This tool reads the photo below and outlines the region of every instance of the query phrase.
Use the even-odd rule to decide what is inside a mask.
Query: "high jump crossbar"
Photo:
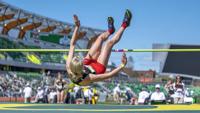
[[[112,52],[200,52],[200,49],[113,49]],[[69,52],[69,49],[0,49],[0,52]],[[75,49],[75,52],[85,52],[89,51],[89,49]]]

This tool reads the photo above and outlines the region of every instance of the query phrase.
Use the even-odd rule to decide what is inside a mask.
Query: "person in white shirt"
[[[120,102],[120,99],[119,99],[121,91],[120,88],[120,84],[116,84],[118,85],[113,89],[113,93],[114,101],[118,103]]]
[[[89,97],[89,103],[92,104],[92,98],[94,95],[92,87],[91,89],[90,87],[88,91]]]
[[[54,103],[55,101],[56,95],[57,97],[57,92],[53,89],[51,89],[51,92],[49,94],[49,103]]]
[[[185,96],[182,89],[180,88],[178,88],[175,93],[175,94],[171,96],[174,98],[174,102],[175,104],[179,104],[184,103],[184,96]]]
[[[78,96],[77,95],[80,88],[80,86],[76,85],[75,86],[73,89],[75,94],[75,99],[78,99]]]
[[[166,101],[166,99],[164,93],[160,91],[160,85],[158,84],[155,86],[156,90],[156,91],[152,93],[150,99],[152,104],[153,103],[165,103]]]
[[[32,92],[32,88],[31,88],[29,83],[27,83],[27,84],[23,91],[24,95],[24,103],[30,103],[31,99]]]
[[[88,104],[86,103],[90,104],[92,99],[93,93],[91,89],[91,87],[90,89],[89,87],[85,89],[84,92],[84,97],[86,101],[85,103]]]
[[[142,90],[139,94],[138,100],[138,104],[145,104],[149,101],[146,100],[148,99],[150,95],[146,90],[146,88],[142,88]]]
[[[37,103],[41,102],[44,103],[44,90],[40,87],[38,87],[38,91],[36,96],[35,99],[36,104]]]

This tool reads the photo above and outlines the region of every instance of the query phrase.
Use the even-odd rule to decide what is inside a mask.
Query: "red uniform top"
[[[105,73],[106,69],[106,67],[102,64],[97,61],[98,60],[88,59],[84,59],[83,62],[84,65],[88,65],[92,67],[96,73],[97,74],[101,74]]]

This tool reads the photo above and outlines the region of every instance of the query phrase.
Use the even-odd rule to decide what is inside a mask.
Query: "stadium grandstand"
[[[200,53],[198,52],[154,52],[152,57],[153,59],[153,61],[157,61],[160,63],[160,67],[159,74],[162,75],[167,75],[172,77],[176,75],[180,75],[181,76],[190,83],[193,81],[191,80],[200,80],[200,72],[199,68],[200,62]],[[153,44],[153,49],[178,49],[182,48],[183,49],[199,49],[200,47],[199,45],[195,45],[179,44]]]
[[[199,69],[198,68],[200,63],[199,56],[200,55],[197,51],[196,53],[192,52],[181,52],[183,53],[175,52],[160,52],[156,53],[153,53],[153,60],[155,61],[159,61],[161,65],[160,66],[160,72],[167,73],[175,73],[180,74],[187,75],[194,78],[199,79],[200,73]],[[158,48],[167,49],[178,49],[182,48],[187,49],[199,49],[200,47],[199,45],[195,45],[173,44],[154,44],[153,47],[154,49]],[[183,65],[183,64],[187,64],[188,65]],[[173,62],[173,66],[172,64]]]
[[[16,48],[21,49],[48,48],[48,49],[55,48],[53,49],[65,48],[69,48],[69,41],[72,35],[72,32],[74,28],[73,24],[63,22],[53,19],[29,12],[6,3],[1,0],[0,7],[0,32],[1,30],[0,39],[0,48],[5,49],[12,49]],[[31,53],[14,52],[10,53],[0,53],[0,59],[1,69],[8,65],[11,70],[18,67],[24,67],[38,69],[64,70],[64,66],[66,57],[65,53],[56,53],[52,54],[46,53]],[[81,27],[80,34],[79,32],[79,37],[83,37],[76,45],[78,49],[90,47],[92,41],[96,39],[94,38],[104,30],[102,30],[86,27]],[[30,59],[36,59],[35,63],[41,63],[41,65],[37,65],[33,64],[35,62]],[[82,53],[76,53],[81,55]]]

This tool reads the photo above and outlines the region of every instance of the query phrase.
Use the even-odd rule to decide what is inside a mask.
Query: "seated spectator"
[[[44,90],[40,87],[38,87],[38,89],[35,99],[35,103],[40,103],[40,102],[44,103]]]
[[[24,103],[30,103],[31,99],[32,92],[32,88],[31,88],[29,83],[27,83],[26,86],[23,91],[24,95]]]
[[[189,90],[191,89],[187,88],[186,87],[184,99],[184,103],[193,103],[193,98],[191,92]]]
[[[174,98],[174,102],[175,104],[179,104],[184,103],[184,97],[183,90],[181,89],[177,89],[174,95],[171,96]]]
[[[145,104],[148,104],[148,102],[150,95],[146,90],[146,88],[142,88],[142,90],[139,94],[138,100],[138,104],[143,104],[141,105]]]
[[[107,97],[110,97],[108,96],[109,94],[107,92],[102,89],[101,89],[99,93],[99,97],[98,101],[101,102],[106,102]]]
[[[50,104],[55,103],[58,102],[56,100],[57,92],[53,89],[52,88],[49,94],[49,101],[48,99],[49,103],[52,103]]]
[[[81,86],[77,92],[76,97],[77,99],[81,98],[85,98],[84,97],[83,87],[82,89]]]
[[[125,93],[127,98],[127,102],[128,101],[130,105],[134,105],[137,104],[137,97],[135,93],[130,89],[132,88],[127,87],[126,89],[126,93]]]
[[[75,94],[76,104],[84,104],[85,103],[84,96],[83,88],[79,86],[77,86],[73,89],[75,90]]]
[[[160,91],[160,85],[158,84],[155,86],[156,90],[156,91],[152,93],[150,98],[151,104],[162,104],[166,103],[166,99],[164,93]]]
[[[124,91],[121,91],[120,95],[119,96],[119,100],[121,105],[125,104],[125,103],[127,99],[127,97]]]

